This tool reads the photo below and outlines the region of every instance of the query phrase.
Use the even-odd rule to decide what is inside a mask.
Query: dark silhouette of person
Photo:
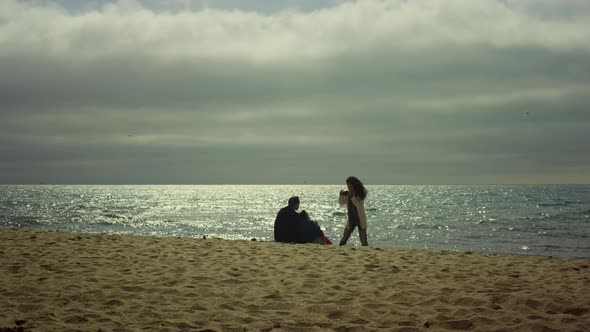
[[[367,219],[364,206],[364,201],[367,195],[367,191],[362,182],[358,178],[351,176],[346,179],[348,190],[341,190],[339,196],[339,202],[340,206],[347,205],[348,219],[344,232],[340,241],[341,246],[346,244],[354,229],[358,227],[359,231],[359,235],[362,246],[368,246],[367,235]]]
[[[299,197],[293,196],[288,200],[288,205],[279,211],[276,217],[274,225],[274,237],[276,242],[282,242],[286,243],[299,242],[299,228],[303,218],[297,211],[299,208],[300,202]]]
[[[299,214],[303,217],[298,229],[299,230],[298,243],[311,243],[324,244],[324,233],[316,222],[311,220],[308,213],[304,210]]]

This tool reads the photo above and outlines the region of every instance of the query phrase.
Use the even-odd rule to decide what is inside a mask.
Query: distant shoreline
[[[344,186],[343,184],[337,183],[271,183],[267,184],[263,183],[201,183],[197,184],[151,183],[72,183],[0,183],[0,186],[8,186],[12,185],[21,186],[33,186],[37,185],[58,186]],[[424,184],[374,184],[368,183],[366,187],[377,186],[590,186],[590,183],[472,183]]]

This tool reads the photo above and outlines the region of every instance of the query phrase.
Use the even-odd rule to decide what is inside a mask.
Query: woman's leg
[[[368,246],[367,235],[366,229],[362,229],[359,225],[359,235],[362,246]]]
[[[340,244],[338,245],[345,245],[353,231],[356,226],[357,225],[352,224],[352,226],[349,220],[344,230],[343,235],[340,241]]]

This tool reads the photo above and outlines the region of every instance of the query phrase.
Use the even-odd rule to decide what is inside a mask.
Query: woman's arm
[[[348,193],[345,191],[343,191],[341,190],[339,195],[338,202],[340,206],[346,205],[348,202]]]
[[[352,198],[352,202],[357,209],[362,230],[363,229],[367,229],[367,219],[364,207],[364,200],[361,199],[356,196]]]

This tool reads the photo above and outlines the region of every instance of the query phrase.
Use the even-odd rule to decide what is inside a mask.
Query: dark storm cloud
[[[360,1],[314,11],[265,11],[183,10],[177,1],[174,11],[155,10],[156,4],[144,2],[97,3],[83,10],[11,1],[0,4],[0,155],[0,182],[169,183],[299,183],[303,179],[326,183],[339,182],[349,174],[364,174],[373,183],[588,182],[590,161],[583,149],[588,143],[590,77],[589,42],[584,33],[590,27],[589,12],[580,1],[550,12],[551,3],[491,1]]]

